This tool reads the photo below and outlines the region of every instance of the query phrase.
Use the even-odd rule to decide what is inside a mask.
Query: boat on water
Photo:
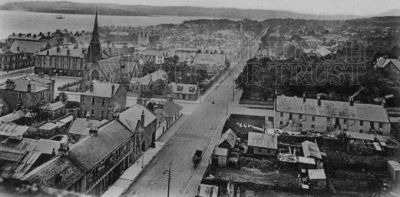
[[[61,15],[58,15],[57,14],[56,19],[65,19],[65,17]]]

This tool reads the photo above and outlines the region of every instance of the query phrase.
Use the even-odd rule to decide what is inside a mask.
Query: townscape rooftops
[[[221,156],[228,156],[228,149],[226,148],[222,148],[216,147],[214,150],[214,155]]]
[[[322,159],[322,157],[321,153],[317,144],[306,140],[307,141],[302,142],[302,148],[304,156],[305,157],[312,157],[320,159]]]
[[[219,145],[226,141],[230,146],[230,148],[234,148],[237,138],[237,135],[232,131],[234,130],[230,129],[228,130],[222,135],[220,140]]]
[[[42,109],[45,109],[50,111],[54,111],[62,108],[66,106],[65,105],[63,102],[59,101],[54,103],[49,103],[43,106],[42,105]]]
[[[23,126],[12,123],[3,123],[5,124],[0,124],[0,135],[3,136],[21,136],[28,131],[29,127],[27,126]]]
[[[391,160],[389,160],[388,163],[389,167],[390,165],[391,167],[394,171],[400,171],[400,166],[399,162]]]
[[[13,81],[15,86],[13,90],[16,91],[24,92],[28,92],[28,84],[32,85],[31,86],[30,92],[40,92],[48,89],[48,86],[44,84],[37,83],[28,79],[24,78],[20,78]],[[2,84],[4,85],[0,85],[0,89],[7,89],[7,84]]]
[[[308,175],[311,181],[312,180],[321,180],[326,179],[326,177],[324,169],[308,169]]]
[[[168,100],[163,104],[163,112],[164,110],[166,114],[170,117],[171,117],[180,112],[183,108],[182,106],[172,101]]]
[[[47,48],[48,44],[47,42],[43,42],[27,40],[15,40],[11,46],[10,49],[11,52],[16,53],[22,52],[27,53],[32,53],[32,54],[40,52],[45,49]]]
[[[69,45],[71,46],[61,47],[54,47],[44,51],[37,53],[37,55],[47,55],[47,53],[47,52],[49,53],[48,55],[51,56],[66,56],[84,58],[85,55],[82,47],[78,45],[77,47],[73,46]]]
[[[76,118],[72,123],[68,132],[68,133],[73,134],[83,135],[85,136],[89,135],[89,130],[92,128],[96,128],[103,124],[104,124],[108,121],[107,120],[103,120],[101,121],[83,118]]]
[[[0,123],[5,123],[14,121],[23,117],[25,117],[26,112],[23,111],[23,110],[20,110],[13,112],[6,115],[0,117]]]
[[[89,90],[83,93],[82,95],[88,96],[101,97],[110,98],[114,96],[117,92],[120,87],[120,85],[119,84],[109,83],[102,83],[97,81],[93,81],[90,83],[93,83],[93,91]],[[114,92],[112,92],[112,86],[114,86]]]
[[[388,123],[388,115],[385,109],[380,105],[354,103],[354,106],[350,106],[349,102],[322,100],[321,99],[321,104],[319,107],[317,99],[313,99],[307,98],[305,103],[303,103],[303,98],[296,97],[278,96],[276,102],[276,109],[278,112],[282,112],[313,115],[328,117],[333,117],[351,119],[363,120],[368,121]]]
[[[159,80],[166,81],[168,80],[168,75],[164,70],[160,69],[158,69],[158,70],[154,72],[140,78],[135,77],[131,79],[130,83],[133,84],[149,85],[150,84],[153,82],[153,83]]]
[[[382,67],[386,67],[387,65],[391,63],[399,70],[400,70],[400,60],[398,59],[386,59],[386,60]]]
[[[248,135],[248,146],[259,147],[261,148],[276,149],[278,148],[278,144],[277,135],[272,135],[263,133],[249,132]]]
[[[90,170],[115,150],[129,140],[133,134],[133,133],[118,121],[114,120],[98,128],[98,132],[97,136],[95,135],[89,136],[77,143],[71,150],[69,156],[70,158],[86,171]]]
[[[79,180],[84,174],[84,172],[67,157],[59,156],[33,170],[24,176],[22,179],[33,183],[37,183],[41,185],[44,185],[49,187],[62,189],[66,189]],[[57,186],[55,179],[58,174],[62,176],[61,181]]]
[[[146,127],[155,120],[156,120],[156,117],[152,112],[142,105],[138,104],[135,105],[124,111],[119,114],[119,120],[132,131],[135,131],[138,121],[141,120],[141,115],[143,111],[144,113],[145,119],[144,123],[144,127]]]
[[[193,95],[197,94],[197,90],[198,86],[195,84],[181,84],[171,83],[170,82],[169,87],[171,91],[171,92],[175,93],[186,94]]]

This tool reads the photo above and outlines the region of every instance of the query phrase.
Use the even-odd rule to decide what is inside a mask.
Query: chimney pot
[[[143,109],[141,116],[141,123],[144,128],[145,123],[144,125],[145,120],[145,116],[144,111]]]

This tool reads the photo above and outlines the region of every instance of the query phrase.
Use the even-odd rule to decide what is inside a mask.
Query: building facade
[[[282,128],[290,126],[298,131],[313,131],[323,133],[334,130],[341,130],[358,132],[363,133],[374,133],[386,135],[390,135],[390,126],[387,112],[383,106],[378,105],[355,103],[352,101],[347,102],[335,101],[331,101],[318,99],[300,98],[294,97],[278,96],[275,102],[275,115],[274,122],[275,128]]]
[[[114,113],[123,111],[126,106],[126,101],[127,93],[125,88],[119,84],[103,83],[92,81],[89,86],[89,90],[88,90],[81,95],[81,99],[80,103],[83,116],[88,117],[99,120],[104,119],[111,119]]]
[[[7,103],[9,108],[11,111],[20,109],[29,108],[38,105],[40,105],[52,102],[54,98],[54,81],[34,76],[23,77],[15,80],[7,80],[6,83],[0,86],[0,97]]]
[[[74,46],[55,47],[36,54],[35,63],[35,73],[41,73],[51,75],[58,75],[78,77],[82,77],[86,60],[85,54],[87,50],[77,45],[72,45]]]

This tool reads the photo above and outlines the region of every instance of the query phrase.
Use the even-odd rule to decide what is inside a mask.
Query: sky
[[[396,9],[400,9],[400,0],[66,0],[68,1],[98,3],[111,3],[135,5],[173,6],[189,6],[212,7],[227,7],[232,8],[255,9],[278,10],[283,10],[311,14],[334,15],[374,15]],[[5,2],[22,1],[28,1],[26,0],[0,0],[1,3]],[[58,0],[46,0],[49,1],[60,1]]]

